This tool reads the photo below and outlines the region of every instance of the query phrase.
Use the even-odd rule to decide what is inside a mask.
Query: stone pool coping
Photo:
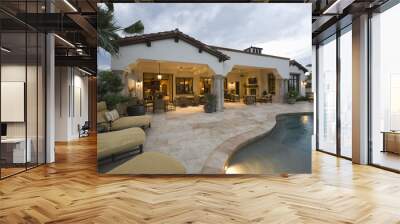
[[[202,174],[225,174],[225,167],[226,163],[232,154],[244,146],[256,141],[265,136],[269,134],[276,126],[278,118],[282,116],[306,114],[313,114],[313,112],[307,111],[302,112],[282,113],[276,113],[274,122],[272,126],[268,126],[263,128],[259,127],[251,130],[232,137],[226,140],[222,143],[211,153],[201,171]]]

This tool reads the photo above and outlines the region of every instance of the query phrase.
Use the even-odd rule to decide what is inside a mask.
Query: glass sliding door
[[[400,46],[399,42],[400,38],[400,34],[398,31],[398,23],[400,20],[400,3],[379,14],[375,14],[371,19],[371,33],[372,47],[371,51],[372,67],[370,83],[371,90],[370,105],[370,137],[372,142],[370,154],[370,159],[372,164],[400,171],[400,73],[399,58]]]
[[[318,69],[317,73],[318,91],[317,95],[318,105],[318,121],[317,119],[318,126],[317,140],[318,146],[317,144],[318,149],[327,152],[336,154],[337,145],[336,136],[337,129],[336,118],[336,99],[337,93],[336,78],[337,74],[336,69],[336,51],[337,53],[336,44],[336,37],[335,35],[320,44],[318,48]]]
[[[0,66],[0,88],[1,92],[0,103],[1,138],[0,151],[0,179],[10,176],[45,163],[45,65],[46,54],[45,47],[46,42],[44,34],[34,28],[7,14],[0,12],[0,45],[1,49]],[[29,1],[9,2],[1,2],[0,7],[7,6],[23,16],[26,12],[31,13],[39,13],[42,9],[43,1]]]
[[[1,174],[3,178],[26,170],[26,163],[30,158],[30,153],[26,149],[29,145],[26,140],[27,127],[26,124],[25,102],[26,80],[27,68],[26,63],[27,59],[26,36],[26,32],[15,32],[11,33],[2,33],[1,36],[1,84],[1,107],[0,105],[1,113],[2,134],[1,145]]]
[[[351,25],[341,31],[340,42],[340,102],[340,155],[349,158],[353,157],[352,156],[352,34]]]
[[[37,165],[38,151],[37,127],[38,117],[37,105],[38,101],[37,99],[38,97],[37,93],[38,91],[37,85],[38,77],[38,68],[37,64],[38,58],[37,51],[38,51],[37,47],[38,37],[37,33],[33,32],[27,32],[27,47],[29,54],[28,60],[26,65],[27,67],[27,72],[26,79],[27,77],[26,86],[26,103],[27,125],[27,136],[28,146],[27,150],[30,151],[29,155],[30,159],[27,163],[28,168],[34,167]]]

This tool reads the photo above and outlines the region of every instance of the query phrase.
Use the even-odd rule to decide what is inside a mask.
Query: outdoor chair
[[[167,113],[169,111],[175,111],[176,109],[176,101],[174,100],[170,101],[167,101],[166,104],[166,109]]]
[[[154,110],[153,108],[154,113],[161,112],[159,111],[164,112],[165,112],[166,104],[164,99],[155,99],[154,102]]]
[[[115,161],[117,157],[127,153],[135,151],[139,153],[143,153],[143,145],[145,141],[146,136],[144,131],[140,128],[131,128],[117,131],[101,133],[98,133],[97,140],[97,153],[98,161],[102,161],[108,159]]]
[[[90,128],[89,121],[85,121],[84,125],[80,126],[79,124],[78,126],[79,138],[84,137],[90,136],[89,135],[89,130]]]
[[[138,127],[143,129],[152,127],[151,126],[151,117],[147,115],[137,116],[129,116],[121,117],[117,114],[115,118],[111,119],[107,119],[107,113],[111,113],[107,109],[106,103],[104,102],[99,102],[97,105],[97,120],[98,126],[104,126],[104,124],[108,124],[108,128],[104,131],[114,131],[131,128],[134,127]]]

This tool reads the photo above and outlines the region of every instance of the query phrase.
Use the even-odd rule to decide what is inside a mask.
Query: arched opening
[[[266,68],[245,66],[235,65],[232,69],[227,75],[225,79],[224,92],[224,96],[226,101],[237,102],[242,102],[245,98],[249,96],[253,97],[257,99],[261,99],[262,97],[269,96],[276,101],[280,101],[280,96],[281,84],[283,80],[276,70],[277,69],[271,68]]]

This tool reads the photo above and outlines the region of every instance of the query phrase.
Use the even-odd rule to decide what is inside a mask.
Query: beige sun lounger
[[[147,128],[151,127],[151,116],[145,115],[141,115],[143,116],[133,116],[121,117],[118,119],[110,123],[110,130],[113,131],[125,129],[133,127],[139,127],[144,129]],[[105,102],[100,102],[98,103],[97,104],[97,123],[108,123],[105,117],[105,112],[108,112],[107,107]]]
[[[102,133],[98,133],[97,138],[97,155],[99,161],[103,159],[108,158],[114,159],[115,156],[129,152],[138,150],[140,154],[143,150],[143,145],[145,141],[146,136],[144,131],[140,128],[130,128],[117,131],[108,132]]]
[[[147,115],[143,115],[141,116],[132,116],[122,117],[116,120],[111,123],[111,130],[113,131],[120,130],[133,127],[139,127],[144,129],[145,128],[151,127],[151,117]]]
[[[180,162],[173,158],[163,153],[157,152],[146,152],[135,157],[116,167],[106,174],[186,174],[186,169]]]

